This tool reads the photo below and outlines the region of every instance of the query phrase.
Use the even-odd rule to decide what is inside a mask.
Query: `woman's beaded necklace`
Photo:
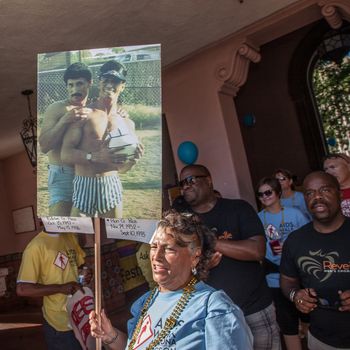
[[[172,312],[166,320],[164,327],[156,338],[147,346],[146,350],[151,350],[163,340],[170,332],[175,326],[181,314],[187,305],[192,296],[195,289],[194,286],[197,282],[197,278],[193,276],[187,285],[183,289],[183,293],[174,308]],[[157,288],[154,288],[149,296],[146,301],[141,311],[140,316],[134,331],[130,342],[127,350],[133,350],[135,343],[140,332],[143,321],[146,315],[152,301],[157,290]]]

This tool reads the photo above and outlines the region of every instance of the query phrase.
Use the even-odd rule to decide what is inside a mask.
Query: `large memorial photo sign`
[[[128,218],[151,220],[158,220],[161,214],[161,78],[160,45],[133,46],[38,54],[38,168],[37,190],[38,196],[37,211],[39,217],[98,217],[115,219]]]

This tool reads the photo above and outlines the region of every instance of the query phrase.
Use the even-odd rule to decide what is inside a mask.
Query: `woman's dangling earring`
[[[192,270],[191,269],[193,275],[196,276],[197,275],[197,271],[196,267],[193,267]]]

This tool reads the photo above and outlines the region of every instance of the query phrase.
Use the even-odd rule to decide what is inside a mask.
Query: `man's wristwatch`
[[[86,160],[91,161],[92,161],[92,153],[90,152],[86,154]]]

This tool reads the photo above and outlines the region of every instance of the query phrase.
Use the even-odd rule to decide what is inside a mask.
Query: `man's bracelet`
[[[117,340],[119,336],[119,332],[114,328],[113,329],[115,330],[116,334],[114,337],[112,337],[110,341],[101,341],[104,343],[102,344],[109,345],[113,343],[117,341],[115,340]]]
[[[289,294],[289,298],[291,302],[294,302],[295,295],[298,290],[297,288],[293,288],[290,292]]]

